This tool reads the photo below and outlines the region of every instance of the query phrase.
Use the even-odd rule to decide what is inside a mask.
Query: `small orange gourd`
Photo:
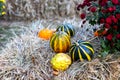
[[[49,40],[55,31],[56,30],[51,30],[46,28],[41,30],[38,32],[38,37],[44,39],[45,40]]]
[[[94,36],[99,36],[99,35],[98,31],[95,31],[94,34]]]
[[[108,30],[106,28],[104,31],[103,29],[102,35],[106,35]]]
[[[94,36],[102,36],[107,34],[108,29],[101,29],[103,30],[98,30],[94,32]]]

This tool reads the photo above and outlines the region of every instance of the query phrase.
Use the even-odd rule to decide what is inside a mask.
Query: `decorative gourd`
[[[75,29],[74,29],[73,25],[69,24],[71,23],[64,23],[66,24],[59,25],[56,31],[63,31],[67,33],[68,35],[72,37],[72,35],[73,37],[75,33]]]
[[[51,60],[50,62],[53,69],[57,71],[63,71],[67,69],[71,64],[72,63],[71,58],[70,56],[64,53],[57,53],[59,54],[55,54]]]
[[[92,46],[89,42],[85,41],[78,40],[80,41],[76,42],[75,42],[71,45],[70,50],[69,52],[72,59],[74,61],[78,60],[83,61],[85,59],[89,61],[90,61],[94,53],[94,50]]]
[[[66,52],[68,51],[71,43],[70,38],[70,36],[66,33],[62,31],[57,31],[59,32],[55,32],[52,36],[50,40],[50,45],[53,50],[57,53]]]
[[[53,34],[54,32],[54,30],[50,30],[46,28],[41,30],[38,32],[38,37],[39,37],[45,40],[49,40]]]

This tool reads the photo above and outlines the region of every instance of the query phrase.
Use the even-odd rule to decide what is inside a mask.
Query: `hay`
[[[7,15],[3,17],[7,20],[33,20],[42,18],[47,19],[63,17],[72,17],[76,16],[76,13],[78,16],[78,11],[76,9],[77,4],[83,1],[79,0],[6,0],[7,4],[6,2],[6,9]]]
[[[54,23],[53,20],[41,20],[35,21],[30,24],[29,23],[29,27],[21,27],[22,32],[21,33],[18,37],[16,34],[8,44],[6,44],[6,49],[5,47],[0,55],[0,79],[3,80],[119,80],[120,74],[120,58],[119,58],[115,60],[111,58],[101,61],[99,60],[101,59],[95,58],[90,62],[84,61],[86,62],[74,62],[66,71],[62,72],[57,76],[54,76],[52,73],[53,70],[52,69],[49,62],[52,57],[55,53],[53,52],[49,46],[49,41],[43,40],[37,37],[37,32],[41,29],[45,27],[50,26],[47,28],[50,28],[55,29],[57,25],[61,23],[68,22],[74,25],[76,30],[76,35],[71,39],[78,40],[76,39],[89,40],[92,36],[93,38],[92,32],[92,28],[87,24],[86,23],[84,28],[81,27],[81,25],[80,20],[75,18],[71,19],[66,19],[54,20]],[[85,31],[89,26],[90,30],[89,31]],[[97,45],[98,41],[97,43],[91,42]]]

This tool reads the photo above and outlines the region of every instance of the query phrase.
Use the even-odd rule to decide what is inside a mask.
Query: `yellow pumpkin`
[[[63,71],[67,69],[71,64],[72,63],[71,58],[70,56],[64,53],[58,53],[54,55],[50,62],[52,66],[53,69],[57,71]]]
[[[51,30],[46,28],[41,30],[38,32],[38,37],[44,39],[45,40],[49,40],[55,31],[56,30]]]

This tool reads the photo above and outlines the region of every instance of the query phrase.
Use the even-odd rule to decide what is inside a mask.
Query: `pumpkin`
[[[51,65],[52,68],[57,71],[63,71],[67,69],[71,64],[72,63],[71,58],[70,56],[64,53],[57,53],[59,54],[55,54],[50,61]]]
[[[46,28],[41,30],[38,32],[38,37],[39,37],[45,40],[49,40],[53,34],[54,32],[54,30],[51,30]]]
[[[69,49],[71,43],[70,38],[70,36],[66,33],[62,31],[57,31],[59,32],[55,32],[52,36],[50,40],[50,45],[53,50],[57,53],[63,52],[67,52]]]
[[[99,35],[98,31],[95,31],[94,34],[94,36],[99,36]]]
[[[94,32],[94,36],[96,37],[97,36],[102,36],[107,34],[108,29],[100,29],[102,30],[98,30]]]
[[[75,30],[73,26],[74,25],[72,25],[69,23],[64,23],[66,24],[59,25],[56,30],[57,31],[63,31],[67,33],[68,35],[72,37],[73,35],[74,37],[75,31]]]
[[[72,59],[72,61],[77,61],[78,60],[83,61],[84,59],[90,61],[92,59],[94,52],[94,50],[91,44],[89,44],[91,43],[87,41],[83,41],[79,40],[79,41],[73,43],[70,48],[69,52]]]

